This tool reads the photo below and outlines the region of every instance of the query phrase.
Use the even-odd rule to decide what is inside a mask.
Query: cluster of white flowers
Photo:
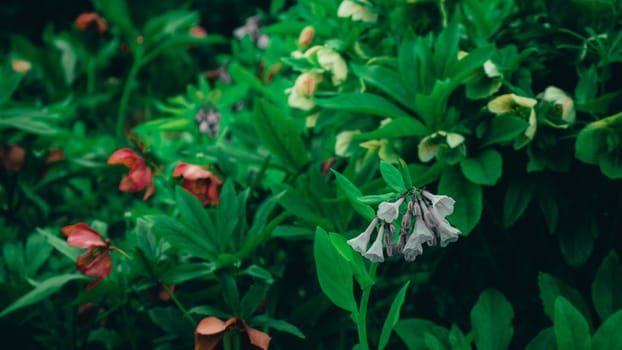
[[[423,243],[433,247],[438,241],[441,248],[459,239],[460,231],[449,223],[445,217],[453,213],[455,201],[450,197],[442,195],[435,195],[425,190],[415,189],[403,195],[396,202],[383,202],[379,204],[377,214],[365,231],[347,242],[351,247],[368,259],[374,262],[384,262],[384,249],[388,256],[403,254],[405,261],[414,261],[423,251]],[[407,202],[407,208],[401,220],[399,236],[396,243],[393,236],[397,229],[393,222],[400,216],[400,208],[404,202]],[[378,233],[372,245],[368,248],[372,235],[378,227]],[[413,227],[413,217],[415,222]]]

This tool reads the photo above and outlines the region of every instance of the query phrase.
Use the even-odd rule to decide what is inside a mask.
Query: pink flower
[[[109,164],[120,164],[124,165],[130,169],[129,173],[122,178],[118,188],[122,192],[138,192],[146,188],[143,200],[148,199],[154,192],[154,187],[151,169],[147,167],[144,159],[136,154],[134,151],[128,148],[123,148],[114,152],[109,158],[107,162]]]
[[[183,188],[195,196],[204,205],[212,205],[217,206],[219,202],[220,192],[223,182],[220,178],[211,172],[197,165],[194,165],[182,162],[177,165],[173,173],[173,177],[183,177],[182,188]]]
[[[215,349],[223,339],[225,332],[244,332],[248,337],[248,341],[252,347],[242,347],[245,349],[255,349],[268,350],[271,339],[269,335],[256,329],[249,327],[243,319],[235,317],[230,318],[225,322],[215,317],[206,317],[200,321],[195,331],[195,350],[211,350]]]
[[[98,14],[94,12],[86,12],[81,14],[76,18],[75,23],[78,28],[82,31],[86,31],[91,25],[95,24],[99,33],[102,34],[106,32],[108,28],[107,22]]]
[[[84,221],[76,224],[63,227],[61,231],[64,235],[68,237],[67,241],[69,245],[80,248],[87,248],[86,252],[78,257],[76,264],[77,269],[83,274],[88,276],[97,277],[97,279],[86,287],[86,290],[91,289],[101,282],[102,279],[110,274],[112,267],[112,258],[110,252],[110,241],[104,238],[97,232],[90,228]]]

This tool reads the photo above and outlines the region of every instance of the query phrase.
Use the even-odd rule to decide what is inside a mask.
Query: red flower
[[[25,152],[24,148],[18,145],[5,145],[0,148],[0,165],[8,171],[11,172],[19,172],[22,168],[25,161],[26,152]]]
[[[211,172],[197,165],[188,164],[182,162],[176,166],[173,173],[173,177],[177,177],[182,176],[184,179],[181,186],[196,197],[204,205],[212,205],[217,206],[219,201],[220,193],[220,189],[224,182],[217,176]]]
[[[195,350],[213,350],[221,341],[226,331],[240,330],[246,333],[251,345],[256,349],[267,350],[271,339],[269,335],[253,328],[249,327],[243,319],[235,317],[231,318],[224,322],[215,317],[206,317],[200,321],[195,331]]]
[[[87,291],[101,282],[102,279],[110,274],[112,267],[112,260],[110,252],[110,241],[104,238],[97,232],[90,228],[84,221],[76,224],[63,227],[60,231],[68,237],[67,244],[80,248],[87,248],[88,250],[83,254],[79,256],[76,262],[76,266],[79,271],[88,276],[97,277],[97,279],[86,287]]]
[[[136,154],[134,151],[128,148],[123,148],[114,152],[109,158],[107,162],[109,164],[120,164],[124,165],[130,169],[129,173],[122,178],[118,188],[122,192],[138,192],[146,188],[143,200],[148,199],[154,192],[154,187],[151,169],[148,168],[144,159]]]
[[[194,26],[189,29],[189,34],[192,36],[199,38],[204,38],[208,35],[207,31],[201,26],[198,25]]]
[[[107,22],[100,16],[94,12],[90,12],[86,13],[83,13],[78,16],[75,21],[76,26],[82,31],[86,31],[91,25],[95,24],[99,33],[102,34],[106,32],[108,28]]]

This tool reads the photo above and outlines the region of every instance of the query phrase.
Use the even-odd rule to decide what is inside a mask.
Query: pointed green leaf
[[[405,299],[407,290],[410,283],[409,280],[400,290],[395,297],[392,303],[388,314],[383,325],[378,347],[379,350],[383,350],[388,343],[391,333],[393,329],[397,323],[400,317],[400,311]]]
[[[594,334],[592,346],[592,350],[605,350],[622,349],[622,308],[608,317]]]
[[[557,348],[555,339],[555,335],[553,327],[549,327],[544,329],[537,334],[527,345],[526,350],[556,350]]]
[[[538,275],[538,284],[544,313],[553,321],[554,315],[554,304],[557,297],[562,296],[568,300],[580,310],[586,319],[590,318],[589,308],[586,302],[580,293],[574,288],[569,285],[565,282],[547,273],[541,272]]]
[[[482,140],[481,148],[496,143],[507,143],[523,133],[528,128],[528,123],[519,117],[502,115],[500,116],[493,116],[489,123],[487,131]]]
[[[390,118],[412,118],[411,115],[388,100],[381,96],[369,93],[340,93],[334,97],[328,98],[316,98],[315,101],[319,106],[328,109],[342,110],[355,113],[370,114],[368,115]]]
[[[353,273],[349,263],[341,256],[331,243],[327,233],[319,227],[316,229],[313,250],[318,280],[321,288],[325,295],[337,306],[353,313],[357,313],[357,306],[353,292]]]
[[[603,321],[616,311],[622,309],[622,265],[619,258],[613,249],[603,260],[596,273],[592,287],[592,298],[595,309],[599,316]]]
[[[454,213],[447,219],[459,229],[460,229],[463,235],[467,235],[473,230],[480,220],[483,208],[482,187],[467,180],[457,166],[455,166],[445,170],[442,175],[439,184],[439,193],[451,197],[456,201]]]
[[[558,296],[555,301],[554,322],[554,329],[557,345],[559,350],[591,350],[591,334],[589,326],[582,314],[566,299],[562,296]]]
[[[403,180],[401,172],[395,167],[389,163],[381,160],[380,165],[380,171],[383,178],[386,183],[394,190],[400,193],[402,193],[407,190]]]
[[[521,217],[531,201],[536,186],[532,183],[521,181],[512,181],[509,185],[504,198],[503,215],[503,223],[504,227],[508,228],[511,226]]]
[[[362,197],[361,191],[344,176],[341,174],[331,169],[336,178],[337,184],[341,189],[349,200],[355,211],[356,211],[366,219],[371,221],[375,216],[375,212],[369,205],[361,203],[358,198]]]
[[[514,332],[512,321],[514,317],[514,312],[512,306],[501,292],[493,289],[488,289],[482,293],[470,313],[470,317],[473,330],[474,340],[478,350],[507,350]]]

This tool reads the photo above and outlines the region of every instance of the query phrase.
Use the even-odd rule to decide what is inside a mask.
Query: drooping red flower
[[[144,200],[148,199],[154,192],[153,179],[151,169],[146,164],[145,160],[129,148],[123,148],[114,152],[109,158],[107,162],[109,164],[121,164],[131,169],[129,173],[122,178],[118,189],[123,192],[129,192],[134,193],[146,189],[143,199]]]
[[[195,331],[195,346],[194,350],[213,350],[221,342],[225,332],[235,330],[245,332],[251,345],[256,349],[267,350],[271,341],[271,337],[267,334],[256,329],[249,327],[243,319],[235,317],[230,318],[225,322],[215,317],[206,317],[200,321]]]
[[[86,31],[90,26],[94,24],[96,26],[99,33],[102,34],[106,32],[108,28],[108,25],[105,19],[104,19],[98,14],[94,12],[86,12],[81,14],[76,18],[75,23],[78,28],[82,31]]]
[[[205,38],[208,34],[206,30],[201,26],[199,25],[195,25],[189,29],[189,34],[195,37],[200,38]]]
[[[177,177],[182,176],[184,179],[181,186],[196,197],[204,205],[212,205],[217,206],[219,202],[220,192],[223,182],[218,176],[200,166],[181,162],[177,165],[173,173],[173,177]]]
[[[77,269],[83,274],[88,276],[97,277],[97,279],[86,287],[86,290],[91,289],[100,283],[102,279],[110,274],[112,267],[112,258],[110,252],[110,241],[102,237],[99,233],[95,231],[82,221],[76,224],[63,227],[61,231],[64,235],[68,237],[67,241],[69,245],[80,248],[87,248],[86,252],[78,257],[76,263]]]
[[[25,160],[26,152],[24,148],[18,145],[5,145],[0,148],[0,165],[5,169],[10,172],[19,172],[22,168],[24,164]]]

